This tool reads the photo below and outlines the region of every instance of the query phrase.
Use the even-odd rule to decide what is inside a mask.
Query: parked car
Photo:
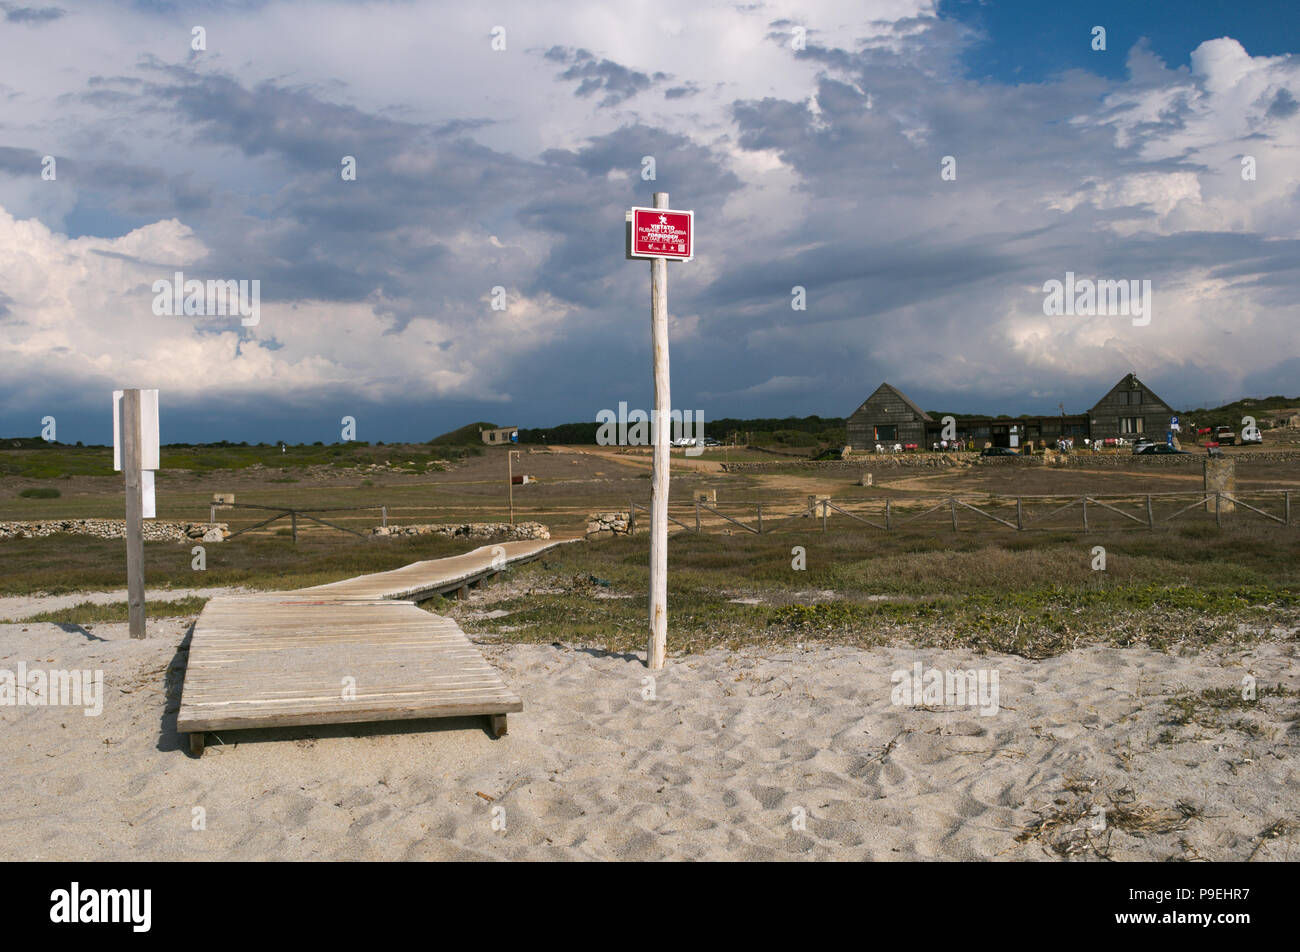
[[[670,441],[670,446],[674,448],[686,448],[693,447],[697,444],[695,438],[683,437]]]
[[[1138,445],[1134,447],[1134,455],[1193,455],[1185,451],[1177,449],[1166,443],[1151,443],[1143,445]]]
[[[1262,434],[1258,428],[1251,430],[1243,430],[1240,439],[1240,445],[1263,445]]]
[[[1216,428],[1214,439],[1219,445],[1234,445],[1236,441],[1236,434],[1232,431],[1231,427],[1225,426],[1220,426]]]
[[[709,437],[705,437],[702,441],[702,445],[707,446],[718,446],[722,445],[719,441],[713,438]]]
[[[1010,456],[1014,457],[1022,454],[1008,447],[991,446],[983,449],[980,455],[983,457],[1003,457]]]

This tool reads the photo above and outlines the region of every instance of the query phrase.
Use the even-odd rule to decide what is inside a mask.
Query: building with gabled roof
[[[887,383],[882,383],[847,420],[847,444],[854,449],[872,449],[876,444],[911,443],[923,445],[926,439],[927,425],[935,425],[933,418],[901,392]]]
[[[1097,442],[1121,438],[1133,443],[1142,438],[1164,440],[1175,412],[1130,371],[1086,414],[1023,415],[994,417],[955,413],[950,437],[963,444],[972,442],[977,449],[987,445],[1019,448],[1029,443],[1053,445],[1062,438]],[[851,449],[873,449],[876,445],[915,444],[927,449],[943,439],[943,425],[891,384],[882,383],[847,420],[847,443]]]
[[[1170,406],[1158,397],[1137,378],[1135,373],[1126,374],[1089,412],[1090,434],[1093,441],[1120,438],[1130,441],[1145,437],[1159,441],[1164,440],[1172,418],[1176,415]]]

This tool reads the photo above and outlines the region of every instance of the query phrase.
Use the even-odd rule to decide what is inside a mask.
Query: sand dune
[[[1297,698],[1268,696],[1246,711],[1204,712],[1205,723],[1171,724],[1170,695],[1219,687],[1238,689],[1248,671],[1262,684],[1300,690],[1293,643],[1269,642],[1244,655],[1180,657],[1144,649],[1088,648],[1045,661],[905,649],[813,648],[768,654],[716,652],[670,660],[647,700],[648,672],[637,659],[563,647],[488,646],[486,652],[526,702],[506,737],[494,742],[475,719],[248,732],[210,739],[203,759],[189,758],[174,727],[185,622],[153,621],[149,641],[130,641],[123,625],[69,626],[46,624],[0,626],[0,666],[103,670],[107,695],[101,717],[65,707],[0,707],[0,859],[1054,859],[1063,854],[1085,858],[1270,860],[1300,857]],[[892,672],[928,667],[997,669],[1000,710],[990,717],[969,708],[914,709],[891,704]],[[1046,818],[1041,836],[1017,837]]]

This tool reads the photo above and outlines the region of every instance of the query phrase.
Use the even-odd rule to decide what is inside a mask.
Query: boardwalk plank
[[[505,733],[505,714],[522,711],[524,705],[453,620],[422,611],[410,599],[455,589],[514,564],[536,558],[560,542],[514,542],[500,544],[505,553],[489,545],[457,557],[416,563],[396,570],[295,591],[213,598],[207,603],[193,630],[176,729],[191,734],[191,751],[202,753],[202,734],[206,731],[478,715],[488,715],[493,736]]]

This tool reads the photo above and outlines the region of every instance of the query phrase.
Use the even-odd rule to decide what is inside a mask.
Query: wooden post
[[[663,668],[666,651],[667,621],[667,513],[669,497],[670,461],[669,445],[670,381],[667,292],[667,260],[659,257],[651,259],[651,327],[655,409],[652,421],[654,434],[650,550],[649,631],[647,665],[652,670]],[[669,193],[655,192],[653,198],[654,208],[669,209]]]
[[[290,513],[291,517],[292,539],[293,543],[296,545],[298,540],[297,531],[297,515],[296,510],[291,510]]]
[[[1290,525],[1291,518],[1291,494],[1289,490],[1284,493],[1284,524],[1288,526]]]
[[[1081,509],[1082,507],[1082,519],[1084,532],[1089,530],[1087,515],[1087,498],[1085,495],[1082,499]]]
[[[211,504],[210,509],[210,523],[215,523],[215,514],[216,506]]]
[[[758,534],[762,534],[762,506],[761,502],[757,504],[757,512]],[[1289,493],[1288,495],[1288,502],[1289,500]]]
[[[382,527],[387,527],[387,510],[386,505],[382,505],[381,510],[382,521],[381,523]]]
[[[822,500],[822,531],[825,532],[827,527],[828,500]]]
[[[1216,525],[1221,527],[1222,524],[1221,519],[1221,493],[1215,490],[1215,511]]]
[[[1148,528],[1153,530],[1154,526],[1152,502],[1152,498],[1150,494],[1147,494],[1146,499],[1146,507],[1148,519]]]
[[[636,529],[636,522],[635,518],[636,506],[635,502],[630,502],[629,507],[629,536],[634,536]]]
[[[1022,501],[1021,497],[1018,496],[1016,500],[1017,509],[1017,513],[1016,517],[1018,530],[1023,530],[1023,524]]]
[[[952,528],[954,532],[958,532],[958,527],[956,503],[955,497],[950,497],[950,504]]]
[[[143,548],[142,525],[143,516],[142,477],[143,448],[142,444],[141,393],[140,389],[124,389],[121,406],[122,468],[125,479],[125,499],[129,636],[134,639],[146,638],[145,592],[143,568]]]
[[[695,516],[695,530],[697,534],[700,532],[700,500],[696,499],[694,504]]]
[[[892,508],[892,500],[887,497],[885,504],[885,522],[886,530],[890,530],[892,528],[891,524]]]

